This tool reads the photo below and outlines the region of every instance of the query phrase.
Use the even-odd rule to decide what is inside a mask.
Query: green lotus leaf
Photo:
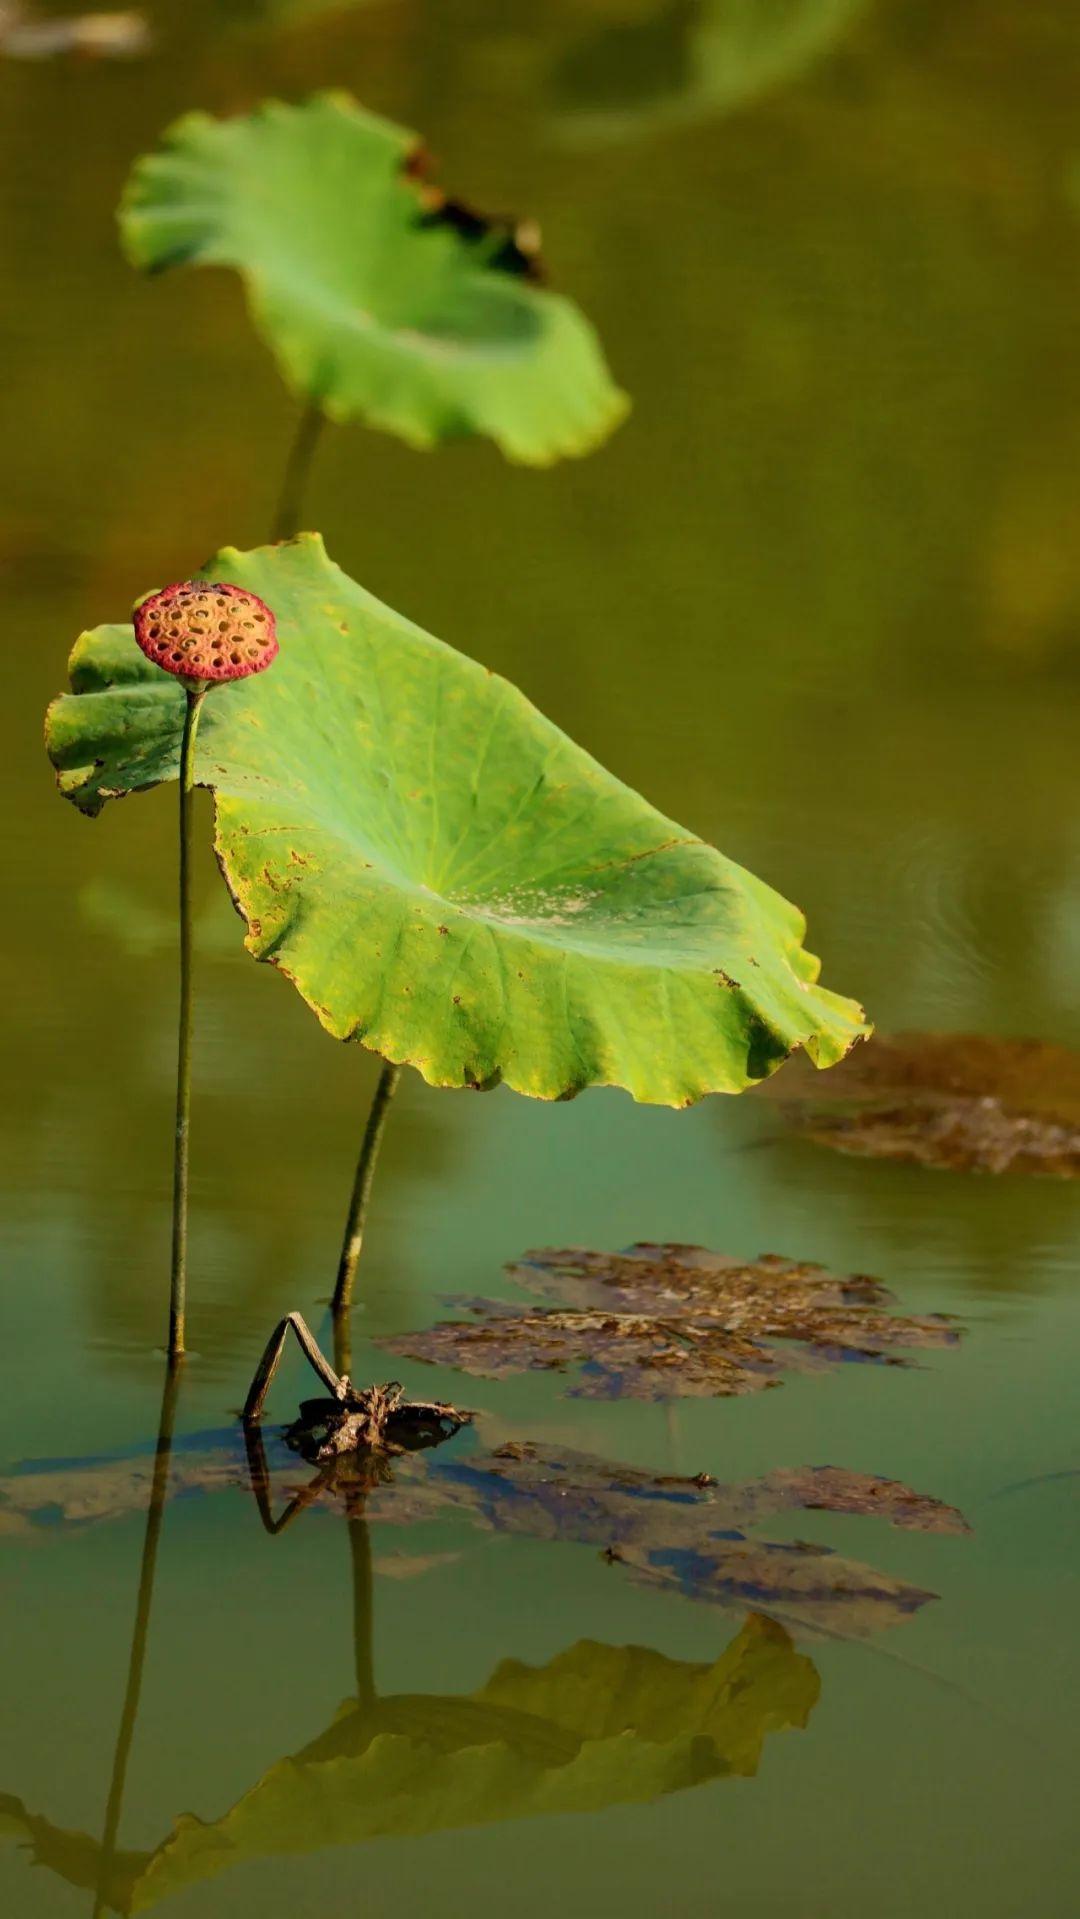
[[[219,553],[203,574],[253,590],[275,610],[282,653],[270,671],[210,694],[199,733],[196,779],[216,791],[216,851],[255,957],[281,967],[331,1033],[413,1066],[434,1086],[508,1086],[537,1098],[566,1098],[595,1083],[623,1086],[638,1100],[682,1106],[710,1092],[736,1092],[767,1075],[798,1045],[822,1068],[836,1062],[866,1029],[859,1006],[815,985],[819,963],[802,949],[803,917],[768,887],[659,813],[576,746],[509,684],[426,634],[372,598],[329,560],[316,534],[283,545]],[[46,739],[63,793],[93,815],[106,800],[177,776],[184,697],[180,684],[143,658],[127,625],[104,625],[80,638],[70,661],[72,691],[51,706]]]
[[[591,450],[613,430],[629,404],[611,380],[594,330],[574,305],[536,282],[537,264],[520,228],[488,221],[449,199],[424,178],[425,157],[416,135],[364,111],[347,94],[321,94],[298,106],[269,101],[249,116],[220,122],[202,113],[187,114],[166,133],[160,150],[137,161],[119,213],[124,247],[133,264],[150,271],[181,263],[231,265],[245,278],[253,324],[273,351],[287,384],[337,421],[357,416],[422,448],[456,436],[490,435],[510,459],[538,465]]]
[[[674,1661],[653,1650],[582,1641],[539,1668],[505,1660],[477,1692],[462,1696],[407,1695],[379,1698],[364,1708],[350,1701],[324,1733],[296,1754],[278,1761],[222,1818],[210,1823],[184,1815],[154,1852],[121,1855],[107,1883],[106,1898],[114,1911],[134,1914],[246,1860],[528,1817],[594,1811],[618,1804],[645,1803],[719,1777],[753,1777],[768,1733],[806,1726],[821,1688],[812,1660],[797,1653],[782,1626],[752,1614],[725,1652],[711,1665]],[[36,1861],[77,1885],[92,1886],[99,1849],[86,1835],[69,1833],[27,1812],[20,1799],[0,1797],[0,1830],[30,1841]]]

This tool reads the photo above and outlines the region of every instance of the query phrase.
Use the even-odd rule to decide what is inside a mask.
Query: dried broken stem
[[[275,1327],[256,1369],[243,1410],[245,1426],[260,1419],[268,1392],[278,1367],[290,1327],[310,1365],[334,1398],[343,1398],[345,1383],[328,1363],[301,1314],[291,1311]]]
[[[355,1276],[361,1252],[368,1202],[389,1106],[399,1081],[401,1068],[387,1061],[382,1068],[364,1134],[356,1170],[332,1305],[335,1316],[346,1312],[351,1307]]]
[[[181,752],[179,790],[179,1008],[177,1080],[174,1149],[173,1205],[168,1354],[172,1362],[184,1354],[185,1344],[192,1021],[192,826],[195,744],[202,704],[208,687],[204,684],[186,689],[186,707]]]

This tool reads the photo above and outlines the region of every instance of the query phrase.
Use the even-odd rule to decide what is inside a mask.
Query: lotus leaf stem
[[[388,1110],[400,1077],[401,1068],[387,1061],[383,1066],[370,1110],[357,1165],[332,1306],[335,1317],[347,1312],[351,1305],[356,1271],[361,1253],[368,1202]]]
[[[290,539],[299,531],[312,462],[324,423],[324,415],[316,403],[309,403],[302,413],[287,459],[281,492],[273,524],[272,538],[275,542]]]

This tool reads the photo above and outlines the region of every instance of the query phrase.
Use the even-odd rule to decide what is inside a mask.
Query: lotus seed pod
[[[135,641],[149,660],[182,680],[196,682],[230,681],[258,673],[270,665],[279,651],[274,613],[258,596],[232,585],[187,581],[171,585],[143,600],[133,611]]]

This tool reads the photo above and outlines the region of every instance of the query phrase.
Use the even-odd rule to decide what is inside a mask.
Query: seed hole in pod
[[[160,626],[154,626],[150,628],[150,637],[155,640],[160,638],[161,634]]]
[[[259,656],[259,649],[255,646],[249,646],[247,649],[247,656],[249,660],[256,660]]]
[[[172,658],[175,663],[181,663],[183,655],[178,651],[173,651]]]
[[[237,651],[233,651],[230,655],[231,664],[238,665],[242,664],[242,655]]]

